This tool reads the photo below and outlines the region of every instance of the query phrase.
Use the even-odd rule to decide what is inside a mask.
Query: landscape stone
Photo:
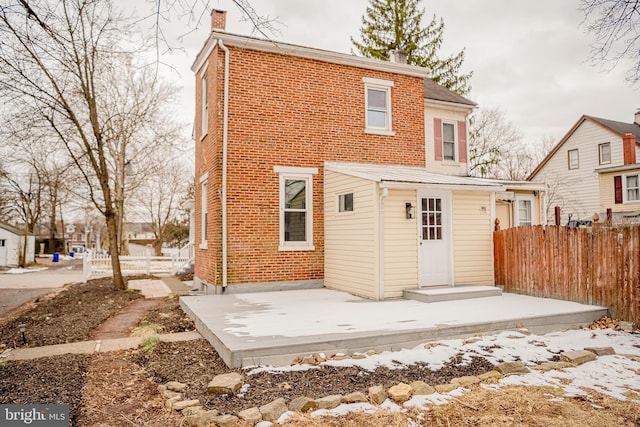
[[[182,398],[182,395],[179,393],[171,390],[165,389],[161,392],[163,398],[168,399],[170,399],[176,397]]]
[[[393,386],[388,389],[387,392],[390,398],[395,402],[402,403],[410,399],[412,395],[413,391],[410,385],[404,383],[400,383]]]
[[[189,416],[197,414],[205,411],[202,406],[191,406],[193,407],[188,407],[182,410],[182,415],[186,417]]]
[[[634,326],[633,322],[627,321],[619,321],[618,324],[621,330],[627,332],[633,332],[634,330]]]
[[[368,400],[365,394],[359,391],[355,391],[355,392],[350,393],[342,397],[341,401],[344,403],[363,403],[368,402]]]
[[[165,384],[166,389],[176,392],[181,393],[185,391],[187,387],[187,384],[178,382],[176,381],[172,381]]]
[[[314,399],[306,397],[298,397],[289,402],[288,407],[289,410],[297,412],[307,412],[311,410],[314,410],[318,408],[318,406]]]
[[[482,381],[491,382],[496,381],[502,378],[502,374],[498,371],[492,370],[479,375],[478,378]]]
[[[330,359],[335,360],[343,360],[348,359],[348,356],[346,354],[342,353],[339,353],[335,355]]]
[[[386,393],[381,385],[377,385],[375,386],[369,387],[368,391],[369,397],[373,403],[380,405],[387,399],[387,393]]]
[[[429,349],[434,348],[439,346],[443,346],[447,347],[447,345],[443,343],[437,342],[429,342],[425,344],[423,348],[428,350]]]
[[[262,415],[257,407],[253,407],[242,411],[238,413],[239,418],[243,420],[249,421],[255,424],[261,421],[262,421]]]
[[[365,359],[366,357],[366,355],[361,353],[356,353],[352,355],[352,359]]]
[[[422,381],[415,381],[410,384],[410,385],[413,391],[413,395],[427,395],[435,393],[435,388],[434,388],[428,384]]]
[[[199,406],[201,402],[197,399],[192,399],[194,400],[186,400],[175,402],[173,403],[172,408],[177,411],[181,411],[187,408],[192,407]]]
[[[439,393],[448,393],[458,388],[458,386],[454,384],[440,384],[435,386],[435,390]]]
[[[580,365],[590,361],[593,361],[597,359],[597,356],[593,353],[589,351],[583,350],[578,350],[576,351],[572,351],[562,352],[560,355],[560,360],[571,363],[575,365]]]
[[[207,393],[220,394],[234,394],[242,387],[243,383],[243,376],[238,373],[233,372],[228,374],[217,375],[209,384],[207,388]]]
[[[339,395],[331,395],[316,399],[316,404],[318,405],[318,409],[332,409],[340,405],[342,401],[343,396],[338,394]]]
[[[472,338],[468,338],[463,341],[463,345],[472,344],[482,340],[482,338],[480,337],[470,337]]]
[[[262,415],[263,421],[269,421],[273,422],[277,420],[281,415],[288,411],[288,409],[284,398],[280,398],[260,407],[259,410]]]
[[[172,409],[174,403],[178,402],[179,401],[182,399],[181,396],[174,396],[174,397],[166,399],[165,402],[165,407],[169,409]]]
[[[622,356],[628,359],[636,362],[640,362],[640,356],[631,354],[623,354],[620,356]]]
[[[597,355],[598,356],[615,355],[616,353],[613,347],[587,347],[589,348],[584,348],[584,350],[591,352]]]
[[[239,421],[238,417],[228,414],[224,414],[226,415],[220,415],[216,417],[214,417],[213,421],[217,427],[233,427],[238,425],[238,421]]]
[[[373,356],[379,354],[377,351],[373,350],[370,350],[366,352],[365,351],[365,355],[369,356]]]
[[[315,358],[313,355],[309,355],[302,358],[301,363],[302,364],[309,364],[313,365],[317,363]]]
[[[513,362],[505,362],[501,363],[493,368],[504,376],[518,374],[525,374],[531,372],[523,363],[519,361]]]
[[[533,369],[545,372],[553,370],[561,370],[575,366],[572,363],[559,361],[557,362],[544,362],[537,366],[534,366]]]
[[[218,411],[214,410],[204,411],[194,414],[188,416],[184,418],[186,424],[191,427],[209,427],[219,415]]]
[[[474,376],[465,376],[461,377],[455,378],[450,381],[452,385],[453,384],[457,385],[460,387],[468,387],[468,386],[480,383],[480,379],[478,377]]]

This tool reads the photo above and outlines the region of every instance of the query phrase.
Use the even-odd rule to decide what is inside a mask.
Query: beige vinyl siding
[[[325,195],[324,199],[325,209],[325,266],[324,283],[326,287],[373,299],[378,299],[379,289],[378,283],[379,270],[378,249],[379,245],[377,223],[378,212],[377,203],[377,186],[374,182],[325,170]],[[353,213],[338,213],[338,195],[353,192]]]
[[[611,208],[613,212],[624,212],[640,210],[640,203],[626,203],[615,204],[615,199],[614,176],[622,176],[624,181],[624,176],[630,174],[640,173],[640,169],[633,169],[635,170],[630,170],[614,172],[601,173],[599,179],[600,208],[600,212],[605,213],[607,208]],[[601,216],[601,221],[604,221],[607,217]]]
[[[448,109],[442,105],[425,103],[425,139],[426,161],[426,168],[431,172],[449,175],[467,176],[468,172],[468,163],[464,163],[444,161],[436,161],[434,158],[434,118],[438,118],[446,121],[466,122],[467,113],[465,111],[453,109]],[[458,129],[456,125],[456,142]],[[469,142],[467,137],[467,147]],[[456,151],[459,146],[456,145]]]
[[[454,281],[456,285],[472,284],[485,285],[494,285],[491,210],[491,197],[489,192],[453,192],[452,202],[453,210]]]
[[[595,169],[603,166],[599,164],[599,144],[611,142],[611,166],[623,164],[623,154],[622,139],[618,136],[604,128],[587,120],[581,124],[533,179],[533,181],[546,183],[550,186],[549,196],[548,222],[553,223],[554,206],[560,206],[562,211],[562,223],[566,224],[568,213],[573,213],[573,219],[590,219],[595,212],[600,212],[599,179]],[[568,150],[578,149],[579,155],[579,169],[568,170]]]
[[[418,243],[416,195],[416,190],[390,190],[384,202],[384,298],[398,298],[402,296],[402,291],[406,289],[413,289],[418,287]],[[411,203],[416,211],[413,219],[406,219],[406,202]]]

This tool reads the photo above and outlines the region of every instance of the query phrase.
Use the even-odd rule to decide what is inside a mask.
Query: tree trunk
[[[118,229],[115,215],[106,215],[107,228],[109,239],[109,245],[111,256],[111,260],[113,275],[114,290],[126,290],[127,287],[122,274],[119,257],[120,255],[118,241]]]

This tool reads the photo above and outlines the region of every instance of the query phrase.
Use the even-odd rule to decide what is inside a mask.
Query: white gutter
[[[474,191],[497,192],[506,191],[506,187],[499,185],[479,185],[434,183],[430,184],[410,182],[380,181],[379,184],[380,188],[397,189],[430,189],[462,191]]]
[[[381,193],[379,200],[379,220],[378,218],[379,226],[379,299],[384,301],[384,295],[385,283],[384,276],[385,271],[384,266],[384,247],[384,220],[385,222],[384,213],[384,201],[388,194],[388,189],[380,187]]]
[[[222,162],[221,206],[222,234],[222,292],[226,292],[228,278],[227,277],[227,256],[228,252],[227,243],[227,171],[228,133],[228,110],[229,88],[229,49],[223,43],[221,39],[218,39],[218,45],[225,54],[224,73],[224,90],[223,113],[223,139]]]

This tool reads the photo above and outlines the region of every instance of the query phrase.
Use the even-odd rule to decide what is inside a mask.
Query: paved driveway
[[[49,267],[45,270],[21,274],[8,274],[5,272],[0,272],[0,317],[3,317],[11,311],[25,303],[38,297],[52,292],[68,283],[83,281],[82,272],[82,260],[75,260],[61,265],[56,265]]]

